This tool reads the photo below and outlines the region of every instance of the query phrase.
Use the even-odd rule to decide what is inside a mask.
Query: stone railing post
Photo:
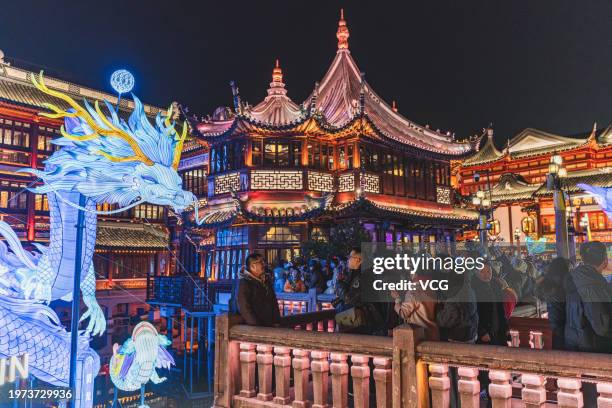
[[[524,386],[522,393],[522,400],[526,408],[542,408],[546,400],[546,392],[545,388],[546,380],[544,376],[529,374],[522,374],[521,381]]]
[[[563,408],[581,408],[584,406],[583,395],[581,391],[581,380],[574,378],[557,378],[557,385],[559,389],[557,395],[557,399],[558,407]]]
[[[257,363],[259,386],[259,391],[257,395],[258,400],[269,401],[273,399],[272,386],[272,371],[273,357],[272,353],[273,347],[266,345],[257,345],[257,355],[256,359]]]
[[[480,405],[480,383],[478,380],[478,375],[479,371],[477,368],[459,367],[458,370],[458,389],[462,408],[478,408]]]
[[[216,316],[215,345],[215,366],[214,395],[214,400],[213,404],[214,408],[230,408],[232,403],[233,396],[238,393],[241,382],[241,374],[239,358],[239,343],[234,341],[230,341],[229,331],[232,326],[239,323],[241,320],[239,316],[224,314]]]
[[[348,408],[348,377],[349,367],[347,363],[347,358],[346,354],[336,353],[331,353],[330,357],[332,361],[330,368],[332,379],[332,400],[334,408]]]
[[[394,408],[416,408],[420,406],[426,406],[429,399],[429,393],[427,379],[427,371],[426,364],[419,363],[416,356],[416,351],[418,343],[424,339],[424,333],[422,328],[413,328],[408,325],[403,325],[393,329],[393,358],[392,368],[393,386],[392,395]]]
[[[274,350],[275,355],[273,360],[274,364],[276,384],[275,385],[275,390],[276,394],[273,400],[275,404],[286,405],[290,400],[290,378],[291,362],[290,349],[286,347],[275,347]]]
[[[370,377],[369,356],[352,355],[351,358],[352,365],[351,370],[351,374],[353,385],[354,407],[359,408],[369,408],[369,385]]]
[[[490,384],[488,389],[493,408],[511,408],[512,389],[512,385],[510,384],[511,376],[510,372],[495,370],[490,370],[489,373]]]
[[[328,352],[320,351],[312,351],[311,354],[312,361],[311,362],[311,367],[313,383],[313,408],[328,408],[328,387],[329,371]]]
[[[256,344],[246,343],[240,343],[240,361],[241,367],[242,385],[240,393],[240,396],[245,397],[254,397],[256,394],[255,376],[256,358]]]
[[[307,408],[311,405],[308,399],[309,366],[309,351],[298,349],[293,349],[293,355],[294,357],[292,362],[294,374],[294,400],[292,404],[293,408]]]
[[[390,358],[378,358],[374,357],[373,362],[374,366],[373,375],[375,383],[376,397],[376,407],[389,407],[392,403],[392,372],[391,367],[392,363]]]
[[[596,388],[599,395],[597,401],[597,406],[600,408],[605,408],[612,407],[612,383],[598,383]]]
[[[445,364],[429,364],[429,387],[431,391],[432,401],[432,407],[450,408],[450,379],[448,375],[448,366]]]

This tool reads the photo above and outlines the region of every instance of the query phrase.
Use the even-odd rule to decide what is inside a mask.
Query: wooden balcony
[[[612,407],[612,355],[568,352],[529,348],[477,345],[423,340],[422,331],[406,325],[396,328],[390,338],[326,332],[322,329],[333,316],[333,310],[284,317],[282,327],[266,328],[243,325],[239,316],[217,315],[215,362],[214,407],[370,407],[450,407],[450,389],[456,387],[461,407],[480,407],[480,383],[478,376],[481,371],[486,372],[490,380],[488,388],[493,407],[537,407],[554,406],[573,407],[594,406],[584,404],[582,384],[593,383],[597,394],[597,407]],[[353,385],[349,396],[349,380]]]

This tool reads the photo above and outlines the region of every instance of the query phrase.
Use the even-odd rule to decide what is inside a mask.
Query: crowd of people
[[[299,259],[292,262],[290,261],[280,260],[273,270],[274,282],[274,288],[277,293],[300,293],[307,292],[311,289],[315,289],[317,294],[325,293],[334,295],[338,279],[342,280],[346,269],[346,261],[338,257],[334,257],[328,261],[324,259],[310,259],[307,263]]]
[[[608,264],[607,248],[602,242],[589,242],[581,245],[579,263],[556,257],[551,260],[515,253],[507,253],[499,247],[488,248],[482,268],[460,274],[449,271],[416,271],[411,281],[448,280],[448,289],[443,291],[421,289],[427,285],[417,285],[416,289],[402,293],[390,291],[390,302],[367,302],[360,288],[362,255],[359,248],[354,248],[345,260],[336,257],[328,262],[316,260],[300,265],[285,262],[274,269],[272,277],[264,273],[262,257],[256,254],[250,255],[239,288],[238,300],[240,312],[247,323],[272,326],[278,322],[280,318],[275,292],[302,292],[314,287],[320,293],[332,293],[335,297],[336,321],[339,332],[389,336],[393,328],[403,323],[422,327],[428,340],[497,345],[507,345],[509,340],[509,320],[517,304],[529,298],[538,299],[545,304],[553,339],[553,348],[562,350],[612,353],[612,284],[602,275]],[[484,391],[488,382],[486,374],[481,380]],[[483,256],[481,252],[471,256]]]

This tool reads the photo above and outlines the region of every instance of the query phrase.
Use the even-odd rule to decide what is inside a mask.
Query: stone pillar
[[[311,366],[313,385],[313,398],[314,402],[312,406],[314,408],[328,408],[328,392],[329,364],[328,359],[329,353],[322,351],[312,351],[311,354],[312,359]]]
[[[546,400],[546,392],[545,388],[546,380],[544,376],[529,374],[522,374],[521,380],[524,387],[522,391],[522,400],[526,408],[543,408]]]
[[[511,378],[510,372],[494,370],[489,370],[489,377],[490,381],[489,388],[489,395],[492,402],[492,408],[511,408],[512,387],[510,382]]]
[[[450,406],[450,380],[448,376],[448,366],[444,364],[429,364],[429,388],[431,389],[432,403],[432,407],[449,408]]]
[[[459,367],[458,372],[459,379],[458,384],[458,389],[462,408],[479,408],[480,404],[480,384],[478,377],[479,370],[475,368]]]
[[[352,365],[351,370],[351,375],[353,383],[354,403],[354,408],[369,408],[369,391],[370,369],[368,363],[370,358],[366,356],[353,355],[351,358]]]
[[[581,391],[581,380],[574,378],[559,378],[557,381],[557,385],[559,389],[557,395],[558,408],[581,408],[584,406],[583,395]]]
[[[273,357],[272,353],[273,347],[265,345],[257,345],[257,357],[256,359],[257,363],[259,386],[259,391],[257,395],[258,400],[269,401],[273,399],[272,386],[272,371]]]
[[[376,393],[376,407],[388,407],[392,405],[392,370],[391,372],[392,360],[389,358],[373,358],[374,367],[373,376],[374,377]]]
[[[298,349],[293,349],[293,355],[294,357],[292,362],[294,373],[294,390],[295,396],[292,404],[293,408],[306,408],[310,407],[310,402],[308,398],[309,362],[309,351]]]
[[[346,354],[336,353],[331,353],[330,357],[332,361],[330,368],[332,379],[332,400],[334,408],[348,408],[348,374],[349,368],[347,362],[347,358]]]
[[[605,408],[612,407],[612,383],[597,383],[597,391],[599,395],[597,402],[597,406],[601,408]]]
[[[290,400],[290,374],[291,362],[290,349],[286,347],[275,347],[274,350],[275,355],[273,360],[276,380],[275,388],[276,394],[273,400],[275,404],[284,405],[288,404]]]
[[[240,354],[241,372],[242,384],[240,394],[243,397],[253,397],[256,395],[255,384],[255,377],[256,355],[255,349],[257,345],[249,343],[240,343]]]

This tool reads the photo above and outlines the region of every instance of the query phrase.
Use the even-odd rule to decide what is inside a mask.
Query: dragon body
[[[144,202],[171,206],[179,213],[197,200],[193,194],[182,189],[182,181],[177,171],[182,145],[186,135],[186,125],[180,135],[170,121],[171,112],[164,118],[158,113],[154,126],[150,123],[138,98],[134,97],[135,108],[127,122],[119,118],[113,106],[106,103],[108,114],[104,113],[97,102],[93,107],[85,101],[83,107],[67,95],[45,87],[41,72],[40,79],[32,78],[34,85],[43,92],[66,102],[71,108],[65,111],[52,104],[46,104],[51,113],[42,114],[54,118],[64,118],[62,137],[53,141],[61,147],[46,160],[44,170],[27,169],[45,183],[30,190],[39,194],[47,194],[50,212],[51,230],[49,246],[37,245],[38,252],[28,252],[21,245],[17,236],[7,223],[0,221],[0,268],[0,327],[10,328],[0,332],[0,359],[29,353],[30,370],[37,378],[55,385],[67,386],[70,356],[70,335],[60,323],[56,313],[46,305],[56,299],[71,300],[80,296],[73,293],[73,282],[76,259],[77,233],[76,223],[79,211],[84,211],[85,221],[82,245],[81,293],[87,309],[79,320],[89,320],[85,330],[79,332],[79,356],[93,358],[91,365],[96,374],[99,367],[99,357],[89,346],[90,335],[101,335],[106,330],[106,319],[95,297],[95,273],[92,261],[96,237],[96,205],[100,203],[117,204],[120,212]]]

